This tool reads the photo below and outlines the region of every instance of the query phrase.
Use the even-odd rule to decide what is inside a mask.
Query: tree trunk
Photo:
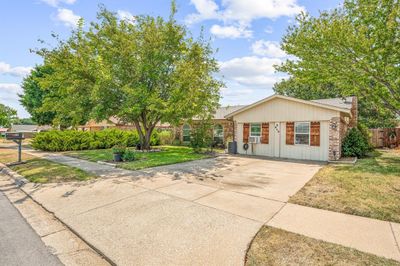
[[[155,125],[151,125],[147,127],[146,126],[142,126],[141,127],[140,122],[134,122],[135,124],[135,126],[138,132],[141,146],[141,149],[146,150],[150,150],[151,147],[150,146],[151,136],[154,129]]]

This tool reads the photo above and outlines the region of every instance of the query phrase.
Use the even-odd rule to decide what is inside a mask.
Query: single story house
[[[227,114],[225,118],[233,122],[234,128],[233,132],[239,154],[257,155],[284,158],[321,161],[336,160],[341,157],[341,144],[348,129],[357,125],[357,98],[353,97],[313,100],[309,101],[280,95],[271,96]]]
[[[36,133],[44,131],[48,131],[52,129],[52,127],[48,125],[42,125],[44,126],[36,125],[28,125],[18,124],[14,124],[8,130],[8,132],[11,132],[24,133],[24,137],[27,138],[32,138]]]

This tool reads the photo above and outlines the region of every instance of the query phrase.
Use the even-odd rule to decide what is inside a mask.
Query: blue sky
[[[198,36],[200,29],[204,28],[205,34],[209,37],[214,48],[219,50],[214,54],[220,63],[220,74],[227,87],[221,91],[223,97],[221,101],[221,105],[248,104],[272,94],[272,88],[274,83],[282,78],[283,74],[274,72],[273,65],[281,62],[287,55],[280,50],[279,43],[288,26],[294,22],[294,17],[303,10],[314,16],[318,15],[319,10],[325,10],[333,8],[339,5],[342,1],[334,0],[315,1],[311,0],[177,0],[178,11],[177,19],[180,23],[185,24],[194,36]],[[75,27],[77,19],[81,16],[87,22],[95,20],[99,4],[103,4],[110,10],[117,12],[122,20],[138,14],[168,16],[170,5],[168,0],[50,0],[2,0],[0,4],[0,76],[0,102],[17,109],[20,117],[30,117],[19,103],[17,93],[21,92],[20,83],[34,65],[42,62],[41,58],[29,52],[30,48],[44,47],[37,40],[42,39],[50,45],[55,44],[50,33],[55,32],[62,38],[67,38],[71,30]]]

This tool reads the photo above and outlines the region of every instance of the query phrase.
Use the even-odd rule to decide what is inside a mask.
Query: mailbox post
[[[19,163],[23,160],[21,160],[22,146],[22,140],[25,139],[23,133],[8,133],[7,131],[6,135],[6,139],[9,140],[11,140],[18,144],[18,161]]]

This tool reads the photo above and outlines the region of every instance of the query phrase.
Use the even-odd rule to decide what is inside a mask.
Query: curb
[[[350,159],[352,160],[330,160],[329,159],[328,164],[334,164],[338,165],[342,164],[343,165],[347,164],[348,165],[352,164],[353,165],[357,162],[358,158],[357,157],[353,157],[353,158]]]
[[[13,179],[14,179],[15,183],[19,188],[28,183],[30,182],[24,177],[15,172],[5,165],[1,163],[0,164],[0,172],[9,176]]]
[[[117,164],[107,162],[101,161],[97,161],[96,163],[103,165],[105,165],[110,166],[116,168],[117,166]]]
[[[2,173],[8,176],[13,179],[14,179],[16,186],[28,197],[34,202],[44,209],[46,211],[51,214],[62,224],[69,230],[85,243],[96,252],[101,257],[111,265],[117,265],[114,261],[107,256],[101,251],[89,242],[84,238],[75,230],[68,225],[63,221],[56,216],[55,213],[49,210],[42,204],[35,199],[28,193],[23,189],[24,184],[32,183],[27,180],[27,179],[12,170],[4,164],[0,162],[0,173]]]

